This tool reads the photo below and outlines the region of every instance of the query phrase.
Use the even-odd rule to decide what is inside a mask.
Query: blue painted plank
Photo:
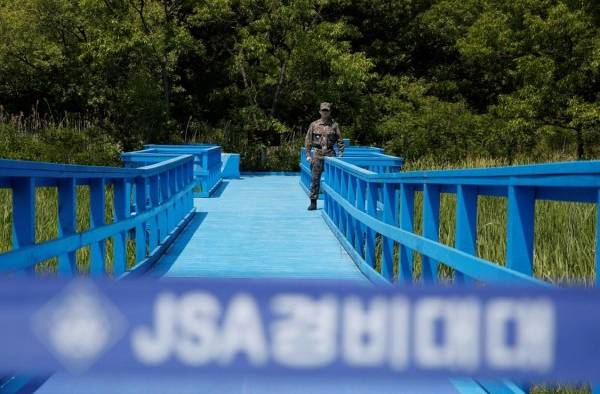
[[[122,179],[114,183],[113,200],[113,205],[115,220],[118,222],[126,219],[130,214],[131,192],[129,183]],[[124,273],[126,269],[126,251],[127,231],[122,231],[113,236],[113,273],[114,277],[118,277]]]
[[[90,185],[90,227],[91,229],[104,227],[105,223],[105,184],[104,179],[100,178],[92,181]],[[95,277],[102,276],[105,272],[105,263],[106,241],[103,239],[96,242],[91,243],[90,248],[91,263],[90,266],[90,275]]]
[[[440,188],[436,185],[424,185],[423,194],[423,236],[434,241],[439,241],[439,223],[440,201]],[[437,281],[438,264],[436,260],[425,255],[422,255],[422,277],[425,283],[432,283]]]
[[[197,211],[206,215],[201,225],[196,230],[185,229],[182,235],[159,262],[156,271],[171,276],[185,277],[190,276],[225,277],[316,278],[366,280],[321,218],[319,211],[310,212],[306,211],[308,200],[299,185],[297,176],[275,176],[245,175],[240,179],[228,180],[222,195],[215,198],[195,199]]]
[[[506,261],[507,267],[531,276],[533,273],[533,248],[534,226],[535,204],[535,189],[515,186],[510,186],[508,190],[508,218],[507,231],[506,254]]]
[[[75,223],[76,219],[76,193],[75,180],[71,178],[60,180],[58,190],[58,238],[75,233],[76,231]],[[76,251],[69,251],[58,256],[58,275],[65,277],[72,277],[76,272]]]
[[[384,222],[388,224],[395,225],[397,220],[397,206],[396,193],[397,185],[391,184],[385,184],[382,189],[384,210],[383,217]],[[394,240],[388,237],[383,237],[382,246],[382,256],[381,273],[388,281],[392,282],[394,279]]]
[[[35,244],[36,210],[36,198],[35,183],[33,178],[17,178],[12,180],[12,202],[13,206],[12,245],[13,251],[18,249]],[[28,274],[34,274],[35,270],[35,266],[29,266],[24,271]]]
[[[456,200],[456,215],[455,248],[471,255],[476,255],[477,221],[477,191],[475,187],[463,185],[457,185]],[[466,276],[461,272],[457,270],[454,274],[454,278],[457,283],[471,283],[472,279]]]
[[[402,184],[400,188],[400,228],[412,233],[414,228],[414,186],[407,184]],[[399,268],[399,281],[405,283],[411,283],[413,280],[413,251],[404,244],[402,242],[400,247]]]

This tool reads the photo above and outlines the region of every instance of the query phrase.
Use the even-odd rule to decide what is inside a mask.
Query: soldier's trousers
[[[323,172],[324,168],[324,160],[323,156],[319,155],[315,155],[311,163],[311,178],[310,199],[318,199],[320,191],[320,184],[321,176]],[[335,157],[335,153],[331,156]]]

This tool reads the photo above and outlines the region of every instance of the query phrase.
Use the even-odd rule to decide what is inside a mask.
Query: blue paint
[[[231,153],[224,153],[221,155],[222,159],[222,178],[240,178],[240,155]]]
[[[194,188],[194,197],[208,197],[218,186],[222,179],[222,154],[220,146],[211,144],[167,145],[153,145],[145,145],[145,150],[124,153],[120,156],[124,162],[126,167],[132,167],[134,168],[164,161],[164,160],[186,154],[194,156],[194,175],[196,182],[196,188]],[[231,158],[232,162],[229,165],[228,171],[233,173],[235,165],[235,158]]]
[[[155,253],[147,248],[164,241],[186,215],[193,210],[192,200],[193,176],[193,156],[181,155],[146,167],[121,169],[106,167],[68,165],[5,160],[0,160],[0,187],[13,189],[13,238],[12,249],[0,255],[0,272],[25,271],[32,274],[37,263],[55,257],[59,258],[58,275],[71,277],[75,272],[75,253],[78,249],[89,246],[91,250],[90,273],[93,277],[111,273],[105,265],[106,257],[106,240],[112,237],[115,243],[114,255],[115,268],[112,274],[117,277],[125,271],[126,234],[136,227],[135,237],[138,264]],[[59,203],[58,238],[35,244],[35,188],[41,186],[58,188]],[[75,232],[75,185],[85,185],[90,187],[90,228],[80,233]],[[111,223],[105,223],[105,193],[107,185],[114,185],[115,195],[115,220]],[[146,233],[147,224],[155,222],[157,217],[166,215],[167,223],[159,239],[157,233],[150,236]],[[149,179],[160,179],[169,191],[164,190],[159,200],[155,189],[151,188],[153,195],[151,199],[146,198],[146,185]],[[136,208],[131,217],[129,202],[131,198],[132,185],[136,185]],[[150,224],[150,230],[156,229]]]
[[[297,176],[244,175],[242,179],[231,179],[220,197],[195,200],[197,212],[206,215],[198,229],[185,229],[182,235],[158,263],[156,271],[167,276],[187,277],[290,278],[329,278],[359,280],[364,281],[364,277],[343,249],[321,218],[319,211],[307,212],[308,200],[301,190]]]

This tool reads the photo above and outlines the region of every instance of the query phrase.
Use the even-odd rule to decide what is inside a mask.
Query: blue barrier
[[[194,190],[194,197],[208,197],[217,187],[222,180],[222,170],[221,149],[218,145],[206,144],[178,145],[153,145],[144,145],[145,150],[124,153],[121,155],[126,167],[136,167],[159,162],[164,159],[165,155],[178,155],[189,154],[194,156],[194,176],[196,183]]]
[[[385,173],[391,173],[400,171],[403,164],[403,160],[397,157],[383,154],[383,148],[363,146],[355,146],[350,144],[348,139],[344,139],[346,146],[344,151],[344,155],[342,159],[346,162],[351,163],[361,168],[364,168],[374,172]],[[300,150],[299,164],[300,168],[300,183],[303,189],[308,193],[311,181],[311,165],[306,159],[305,147]],[[338,152],[337,145],[334,148],[337,154]],[[314,149],[310,152],[314,155]]]
[[[327,158],[325,164],[325,179],[322,186],[325,196],[324,218],[334,230],[365,274],[377,281],[413,282],[413,253],[420,253],[423,258],[422,279],[427,282],[437,282],[438,260],[455,270],[455,281],[463,283],[475,280],[488,283],[524,283],[546,285],[546,283],[532,277],[533,261],[534,208],[536,200],[583,202],[598,204],[600,196],[600,162],[573,162],[496,168],[406,172],[389,174],[372,172],[335,158]],[[506,266],[504,267],[476,256],[476,235],[477,199],[480,195],[508,198],[508,216],[506,246]],[[438,242],[440,193],[456,194],[456,238],[454,248]],[[414,200],[416,191],[423,191],[423,235],[414,234]],[[375,240],[377,233],[382,237],[381,273],[375,271]],[[399,244],[399,260],[394,259],[394,242]],[[599,256],[596,252],[596,268],[600,265]],[[397,265],[398,278],[394,277],[394,265]]]
[[[110,273],[117,278],[127,273],[127,240],[132,235],[135,246],[135,265],[128,273],[129,275],[141,273],[148,269],[166,249],[191,216],[193,209],[193,157],[189,155],[168,155],[161,162],[137,168],[120,168],[56,164],[22,161],[0,160],[0,188],[12,190],[12,249],[0,255],[0,272],[21,272],[33,274],[37,263],[58,257],[58,276],[74,276],[77,272],[76,251],[82,248],[90,246],[90,275],[97,276]],[[58,238],[36,243],[36,191],[38,187],[57,188],[58,204]],[[90,206],[90,228],[81,232],[76,232],[76,217],[78,194],[77,186],[89,186]],[[108,186],[113,192],[112,223],[106,223],[107,200],[106,196]],[[112,273],[106,266],[107,255],[106,242],[112,237],[113,253]],[[131,203],[133,194],[135,203]]]
[[[117,283],[110,281],[0,280],[0,314],[3,318],[3,334],[0,338],[0,369],[49,371],[67,371],[73,373],[115,372],[217,374],[234,379],[247,373],[290,377],[311,374],[339,379],[355,376],[374,382],[387,378],[397,386],[404,379],[442,379],[446,378],[542,380],[566,383],[600,379],[600,353],[591,350],[600,347],[600,314],[587,312],[595,310],[600,300],[600,291],[585,289],[547,289],[535,287],[378,287],[338,281],[305,281],[177,279],[168,278],[160,280],[139,280]]]
[[[231,153],[223,153],[222,156],[223,165],[222,168],[222,178],[233,178],[235,179],[240,178],[240,155]]]
[[[597,223],[600,223],[600,161],[559,163],[496,168],[406,172],[402,173],[377,173],[337,158],[327,158],[321,190],[324,195],[324,219],[359,268],[372,282],[381,284],[413,282],[413,261],[415,253],[420,253],[422,258],[422,281],[431,283],[438,282],[438,263],[442,262],[454,270],[454,283],[461,284],[486,283],[549,286],[549,284],[533,277],[533,248],[535,201],[543,200],[594,203],[597,208]],[[508,198],[508,214],[506,242],[506,265],[502,266],[476,256],[478,196],[492,196]],[[440,193],[456,194],[456,239],[453,247],[439,243]],[[414,232],[414,203],[417,190],[423,194],[423,235]],[[502,381],[481,382],[490,394],[512,392],[513,383]],[[596,225],[595,282],[600,283],[599,271],[600,265],[600,225]],[[378,241],[381,246],[379,271],[376,268]],[[592,392],[600,394],[600,388],[595,387]]]

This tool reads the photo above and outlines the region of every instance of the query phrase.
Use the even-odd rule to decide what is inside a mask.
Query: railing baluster
[[[400,228],[407,231],[414,232],[414,198],[415,188],[413,184],[402,183],[400,189]],[[401,244],[400,247],[399,270],[399,282],[408,283],[412,282],[413,262],[413,251],[409,248]]]
[[[535,205],[535,189],[533,188],[515,186],[511,185],[508,189],[508,219],[507,232],[506,259],[507,267],[531,276],[533,273],[533,249],[534,227]]]
[[[346,218],[347,238],[350,244],[354,246],[356,237],[356,231],[354,219],[350,213],[346,213]],[[351,205],[356,206],[356,179],[354,175],[348,173],[348,195],[348,201]]]
[[[356,178],[357,185],[356,192],[356,206],[360,211],[365,211],[366,189],[366,183],[358,178]],[[359,254],[362,258],[364,255],[363,245],[364,243],[364,226],[358,221],[356,221],[355,230],[356,232],[354,248],[358,251]]]
[[[161,174],[160,180],[161,186],[161,196],[163,203],[169,200],[171,195],[170,190],[169,173],[170,172],[166,171]],[[171,216],[172,208],[168,207],[164,212],[163,222],[165,226],[164,233],[161,237],[165,236],[171,231],[172,225],[172,220]]]
[[[114,184],[114,214],[117,222],[124,220],[130,216],[131,204],[131,190],[128,181],[124,179],[117,179]],[[127,245],[127,231],[123,231],[113,236],[113,276],[118,277],[126,271]]]
[[[348,175],[345,171],[340,173],[340,190],[338,193],[346,200],[348,200],[348,195],[347,197],[348,189],[347,183]],[[339,212],[340,216],[339,225],[341,231],[344,236],[348,239],[347,226],[347,222],[346,218],[347,214],[344,209],[340,205]]]
[[[58,238],[76,233],[76,229],[75,225],[76,221],[76,193],[75,178],[66,178],[60,180],[58,184]],[[70,251],[58,256],[58,276],[71,277],[77,272],[76,263],[76,251]]]
[[[397,206],[396,193],[397,185],[392,183],[385,183],[382,190],[383,198],[383,221],[388,224],[396,225],[397,215]],[[383,237],[382,252],[382,258],[381,273],[388,281],[392,282],[394,278],[394,240],[385,236]]]
[[[155,216],[150,219],[149,224],[149,246],[150,254],[156,248],[159,242],[158,235],[158,218]],[[160,202],[159,193],[158,176],[156,175],[149,178],[150,188],[150,199],[152,208],[159,206]]]
[[[90,228],[97,228],[105,225],[105,181],[101,178],[97,178],[90,181]],[[90,268],[90,275],[95,277],[103,275],[105,271],[105,265],[106,243],[105,239],[100,241],[92,243],[90,246],[90,255],[91,259]]]
[[[30,177],[25,178],[16,178],[12,180],[12,189],[13,193],[12,198],[13,209],[12,242],[12,249],[18,249],[35,243],[36,212],[35,179]],[[31,275],[35,273],[35,265],[24,270],[25,273]]]
[[[146,238],[146,222],[142,222],[136,226],[135,234],[136,252],[136,263],[138,263],[145,259],[147,254],[146,247],[147,249]],[[146,211],[146,203],[147,199],[146,194],[146,178],[142,177],[138,177],[136,180],[136,207],[137,205],[136,215],[139,215]]]
[[[439,185],[425,184],[423,186],[423,236],[434,241],[438,241],[439,237],[439,223],[440,201],[440,189]],[[425,282],[437,282],[437,271],[438,265],[437,261],[425,255],[422,255],[422,277]]]
[[[366,236],[365,255],[365,261],[374,269],[376,265],[376,234],[374,230],[367,226]],[[378,188],[378,184],[373,182],[367,182],[367,199],[366,203],[367,207],[367,213],[372,217],[377,217],[377,204]]]
[[[477,191],[476,187],[464,185],[457,185],[456,194],[456,213],[455,248],[470,254],[476,255],[477,225]],[[471,283],[472,279],[466,276],[461,272],[455,270],[454,279],[457,283]]]

